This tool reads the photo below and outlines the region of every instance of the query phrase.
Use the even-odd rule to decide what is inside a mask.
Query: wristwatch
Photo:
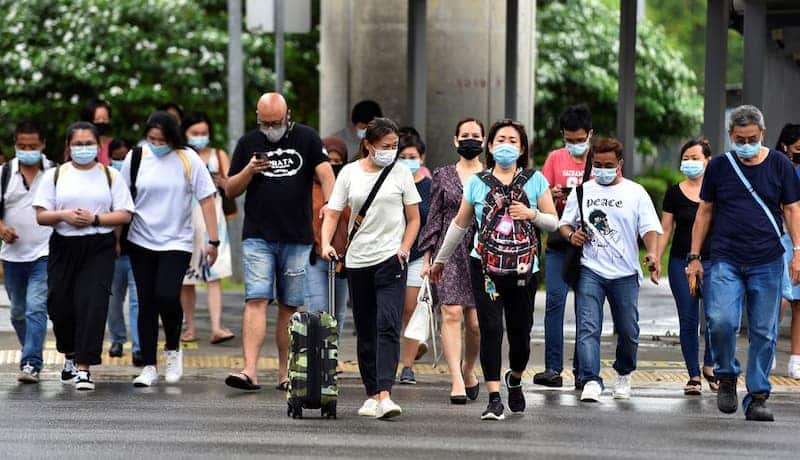
[[[94,217],[94,219],[91,225],[95,227],[96,227],[100,226],[99,215],[95,214]]]
[[[694,260],[700,261],[702,260],[700,255],[698,254],[693,254],[689,253],[691,254],[687,254],[686,258],[686,262],[688,263]]]
[[[210,240],[209,239],[208,244],[215,247],[219,247],[221,243],[220,240]]]

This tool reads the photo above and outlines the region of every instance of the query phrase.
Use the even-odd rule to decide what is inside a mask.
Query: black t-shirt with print
[[[271,143],[261,131],[257,129],[249,132],[239,139],[231,161],[229,176],[237,174],[243,170],[256,152],[265,152],[270,163],[269,169],[254,176],[246,190],[245,205],[245,214],[242,239],[257,238],[272,241],[309,244],[313,243],[312,218],[312,185],[316,166],[328,159],[319,136],[312,128],[297,123],[276,143]]]
[[[683,193],[678,184],[674,184],[666,193],[663,202],[663,211],[673,214],[675,226],[673,236],[672,245],[670,251],[670,257],[674,258],[685,259],[691,248],[692,231],[697,211],[699,207],[699,203],[691,200]],[[710,260],[710,246],[711,238],[707,237],[704,242],[700,254],[703,260]]]

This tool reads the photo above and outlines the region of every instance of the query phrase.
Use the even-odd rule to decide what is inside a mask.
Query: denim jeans
[[[129,310],[130,332],[132,344],[132,352],[136,353],[140,352],[140,348],[138,332],[138,297],[133,272],[128,255],[122,255],[116,260],[114,276],[112,284],[112,295],[110,301],[107,323],[112,343],[124,343],[128,340],[123,310],[126,290],[129,296]]]
[[[639,287],[638,274],[616,279],[605,279],[586,267],[581,267],[577,290],[577,312],[578,334],[577,343],[579,366],[579,373],[578,377],[581,382],[597,381],[602,385],[600,374],[600,343],[603,320],[603,307],[606,297],[610,304],[612,316],[617,333],[616,359],[613,366],[619,375],[627,375],[636,369],[636,360],[639,338],[638,313],[638,299]]]
[[[328,311],[328,279],[329,263],[323,259],[318,257],[313,265],[309,263],[306,270],[305,285],[305,302],[310,312],[315,312]],[[335,315],[337,322],[339,336],[341,340],[346,313],[348,296],[348,286],[347,279],[337,278],[335,280]]]
[[[569,288],[562,278],[562,270],[564,259],[566,255],[566,249],[548,247],[545,254],[546,290],[546,305],[544,322],[545,332],[545,368],[559,373],[563,370],[564,326],[565,306]],[[573,354],[573,372],[578,373],[577,346]]]
[[[4,277],[4,282],[11,304],[11,321],[22,347],[20,369],[28,363],[37,370],[41,370],[43,366],[43,359],[42,355],[45,337],[47,332],[47,269],[48,257],[43,257],[31,262],[15,262],[3,261]]]
[[[305,274],[312,245],[277,241],[269,241],[257,238],[248,238],[242,242],[245,289],[245,301],[256,300],[276,300],[281,304],[292,307],[301,307],[305,300],[304,296]]]
[[[768,378],[775,353],[784,263],[781,258],[772,262],[754,266],[738,265],[724,261],[713,261],[711,272],[711,299],[708,304],[707,313],[711,338],[712,352],[715,364],[715,374],[719,377],[737,377],[741,372],[740,364],[735,355],[737,335],[740,325],[742,310],[746,304],[749,344],[746,375],[746,383],[748,394],[742,403],[746,410],[753,394],[769,395],[771,388]],[[747,302],[742,301],[746,296]]]
[[[670,288],[676,303],[680,327],[680,341],[682,354],[690,377],[699,377],[701,373],[699,362],[699,341],[698,336],[700,312],[700,298],[690,295],[688,280],[685,271],[688,265],[685,259],[674,257],[669,260],[668,273]],[[703,306],[705,310],[707,304],[711,287],[711,261],[703,261],[704,275],[702,285],[703,297],[706,301]],[[713,366],[713,362],[710,345],[710,330],[706,327],[704,353],[704,366],[709,367]]]

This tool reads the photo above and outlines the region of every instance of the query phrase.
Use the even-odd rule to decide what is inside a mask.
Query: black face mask
[[[468,160],[470,160],[480,155],[483,151],[482,142],[476,139],[463,139],[458,141],[458,146],[457,151],[459,155]]]
[[[341,164],[337,165],[331,165],[334,173],[337,178],[339,174],[344,166],[344,164]]]
[[[796,164],[800,164],[800,153],[796,153],[792,155],[792,162]]]
[[[110,124],[108,123],[93,123],[97,130],[100,135],[104,135],[108,133],[110,129]]]

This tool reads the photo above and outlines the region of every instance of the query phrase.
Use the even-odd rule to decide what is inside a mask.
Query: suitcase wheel
[[[322,408],[321,412],[323,417],[330,419],[330,418],[337,419],[337,401],[332,401]]]
[[[290,401],[288,404],[287,415],[290,416],[294,419],[302,419],[302,405],[299,403],[294,403]]]

